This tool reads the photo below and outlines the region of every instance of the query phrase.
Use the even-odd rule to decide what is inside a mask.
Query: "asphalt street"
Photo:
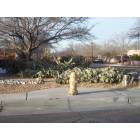
[[[3,116],[0,117],[0,123],[140,123],[140,108],[131,108],[129,109],[121,109],[109,110],[105,110],[82,112],[77,112],[61,113],[45,114],[41,114],[23,115]]]

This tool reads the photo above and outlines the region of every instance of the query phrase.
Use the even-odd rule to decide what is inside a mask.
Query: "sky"
[[[94,33],[96,38],[95,42],[100,43],[101,43],[110,39],[116,34],[119,34],[124,32],[128,32],[135,24],[137,19],[135,18],[124,17],[116,18],[118,17],[112,18],[114,17],[110,18],[112,17],[109,18],[106,17],[102,18],[92,18],[91,23],[89,24],[94,24],[95,22],[95,28],[94,26],[93,33]]]
[[[137,19],[138,18],[132,17],[100,17],[96,18],[98,17],[94,17],[90,19],[89,24],[90,25],[95,25],[95,26],[92,31],[95,36],[96,39],[92,41],[98,44],[102,44],[112,39],[113,39],[113,37],[117,34],[126,33],[135,26]],[[58,50],[62,51],[61,50],[68,47],[70,43],[75,43],[75,41],[65,41],[67,42],[63,42],[58,45],[59,46],[57,50]]]

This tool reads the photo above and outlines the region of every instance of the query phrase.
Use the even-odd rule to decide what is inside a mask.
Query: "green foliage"
[[[131,56],[131,60],[138,61],[140,61],[140,56],[136,54],[135,54]]]
[[[73,68],[73,67],[75,63],[73,62],[73,58],[72,58],[68,61],[64,61],[62,64],[61,62],[59,66],[61,67],[61,69],[65,70]]]
[[[46,71],[43,69],[42,70],[37,72],[33,77],[34,78],[39,78],[37,77],[41,78],[45,78]]]
[[[57,70],[53,70],[49,69],[47,70],[43,69],[37,72],[37,73],[33,75],[33,78],[38,78],[36,77],[45,78],[53,78],[58,76],[59,75],[59,71]]]
[[[20,71],[17,75],[21,77],[22,78],[30,78],[35,74],[37,73],[37,70],[29,69],[25,69],[24,71]]]
[[[63,56],[61,60],[62,64],[64,61],[69,61],[72,57],[73,62],[72,60],[73,64],[74,62],[73,67],[88,67],[91,62],[86,61],[85,58],[86,57],[80,56],[64,56],[66,57]]]
[[[60,74],[69,69],[72,69],[77,66],[78,67],[87,67],[88,63],[86,63],[84,57],[80,56],[76,56],[74,57],[68,56],[70,57],[65,57],[60,64],[56,64],[53,60],[54,59],[50,57],[48,58],[44,58],[40,60],[22,61],[24,60],[7,60],[2,63],[0,63],[0,67],[1,67],[7,70],[9,72],[7,73],[17,74],[22,77],[37,77],[42,75],[42,77],[47,77],[52,78],[50,77],[55,77]]]
[[[69,79],[69,74],[70,76],[71,71],[75,71],[78,77],[78,81],[80,82],[84,82],[99,83],[117,83],[121,82],[123,77],[123,73],[119,70],[115,68],[110,68],[110,67],[108,68],[104,68],[98,69],[86,68],[88,69],[84,68],[84,69],[79,68],[75,68],[71,70],[68,70],[64,72],[56,77],[56,82],[62,84],[67,84]]]
[[[30,61],[16,60],[4,60],[0,63],[0,67],[1,67],[7,70],[8,73],[14,74],[21,73],[25,73],[23,72],[28,73],[25,71],[27,71],[31,74],[33,74],[33,70],[34,71],[41,69],[43,66],[41,63],[41,61]]]
[[[60,65],[50,65],[50,67],[45,69],[43,68],[36,73],[33,77],[37,77],[48,78],[55,78],[59,76],[57,75],[59,75],[68,69],[72,69],[74,64],[72,59],[68,60],[70,61],[63,61],[65,62],[58,64]]]
[[[123,77],[123,73],[117,69],[115,68],[104,68],[106,69],[102,69],[100,75],[100,82],[105,83],[116,83],[121,82]]]
[[[69,79],[69,76],[71,72],[72,71],[76,72],[76,73],[79,77],[82,73],[82,69],[76,67],[74,68],[71,70],[72,69],[67,70],[60,74],[56,77],[55,76],[56,80],[56,83],[65,84],[67,84]]]
[[[0,66],[1,67],[7,70],[8,73],[12,73],[13,74],[17,73],[22,69],[23,69],[25,65],[21,62],[16,60],[2,60]]]

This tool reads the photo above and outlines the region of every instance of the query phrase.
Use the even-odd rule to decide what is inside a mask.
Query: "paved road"
[[[0,119],[0,123],[140,123],[140,108],[129,108],[131,109],[126,109],[108,110],[93,111],[83,112],[76,112],[62,113],[46,114],[42,114],[24,115],[4,116],[1,116]]]
[[[91,64],[90,67],[93,68],[100,68],[111,67],[115,67],[120,69],[125,70],[132,72],[138,72],[140,75],[140,66],[127,65],[117,64]]]
[[[109,89],[87,88],[78,88],[79,95],[75,96],[67,96],[67,88],[54,88],[56,89],[43,90],[30,92],[26,98],[26,94],[1,94],[0,99],[3,103],[3,109],[0,113],[0,122],[139,122],[140,116],[140,89]]]

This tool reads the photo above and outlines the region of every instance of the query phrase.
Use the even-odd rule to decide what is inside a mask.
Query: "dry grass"
[[[122,84],[121,83],[119,84],[111,84],[97,83],[92,83],[88,82],[90,83],[86,82],[88,83],[81,83],[77,86],[81,87],[85,87],[89,88],[87,87],[100,88],[123,88]]]

